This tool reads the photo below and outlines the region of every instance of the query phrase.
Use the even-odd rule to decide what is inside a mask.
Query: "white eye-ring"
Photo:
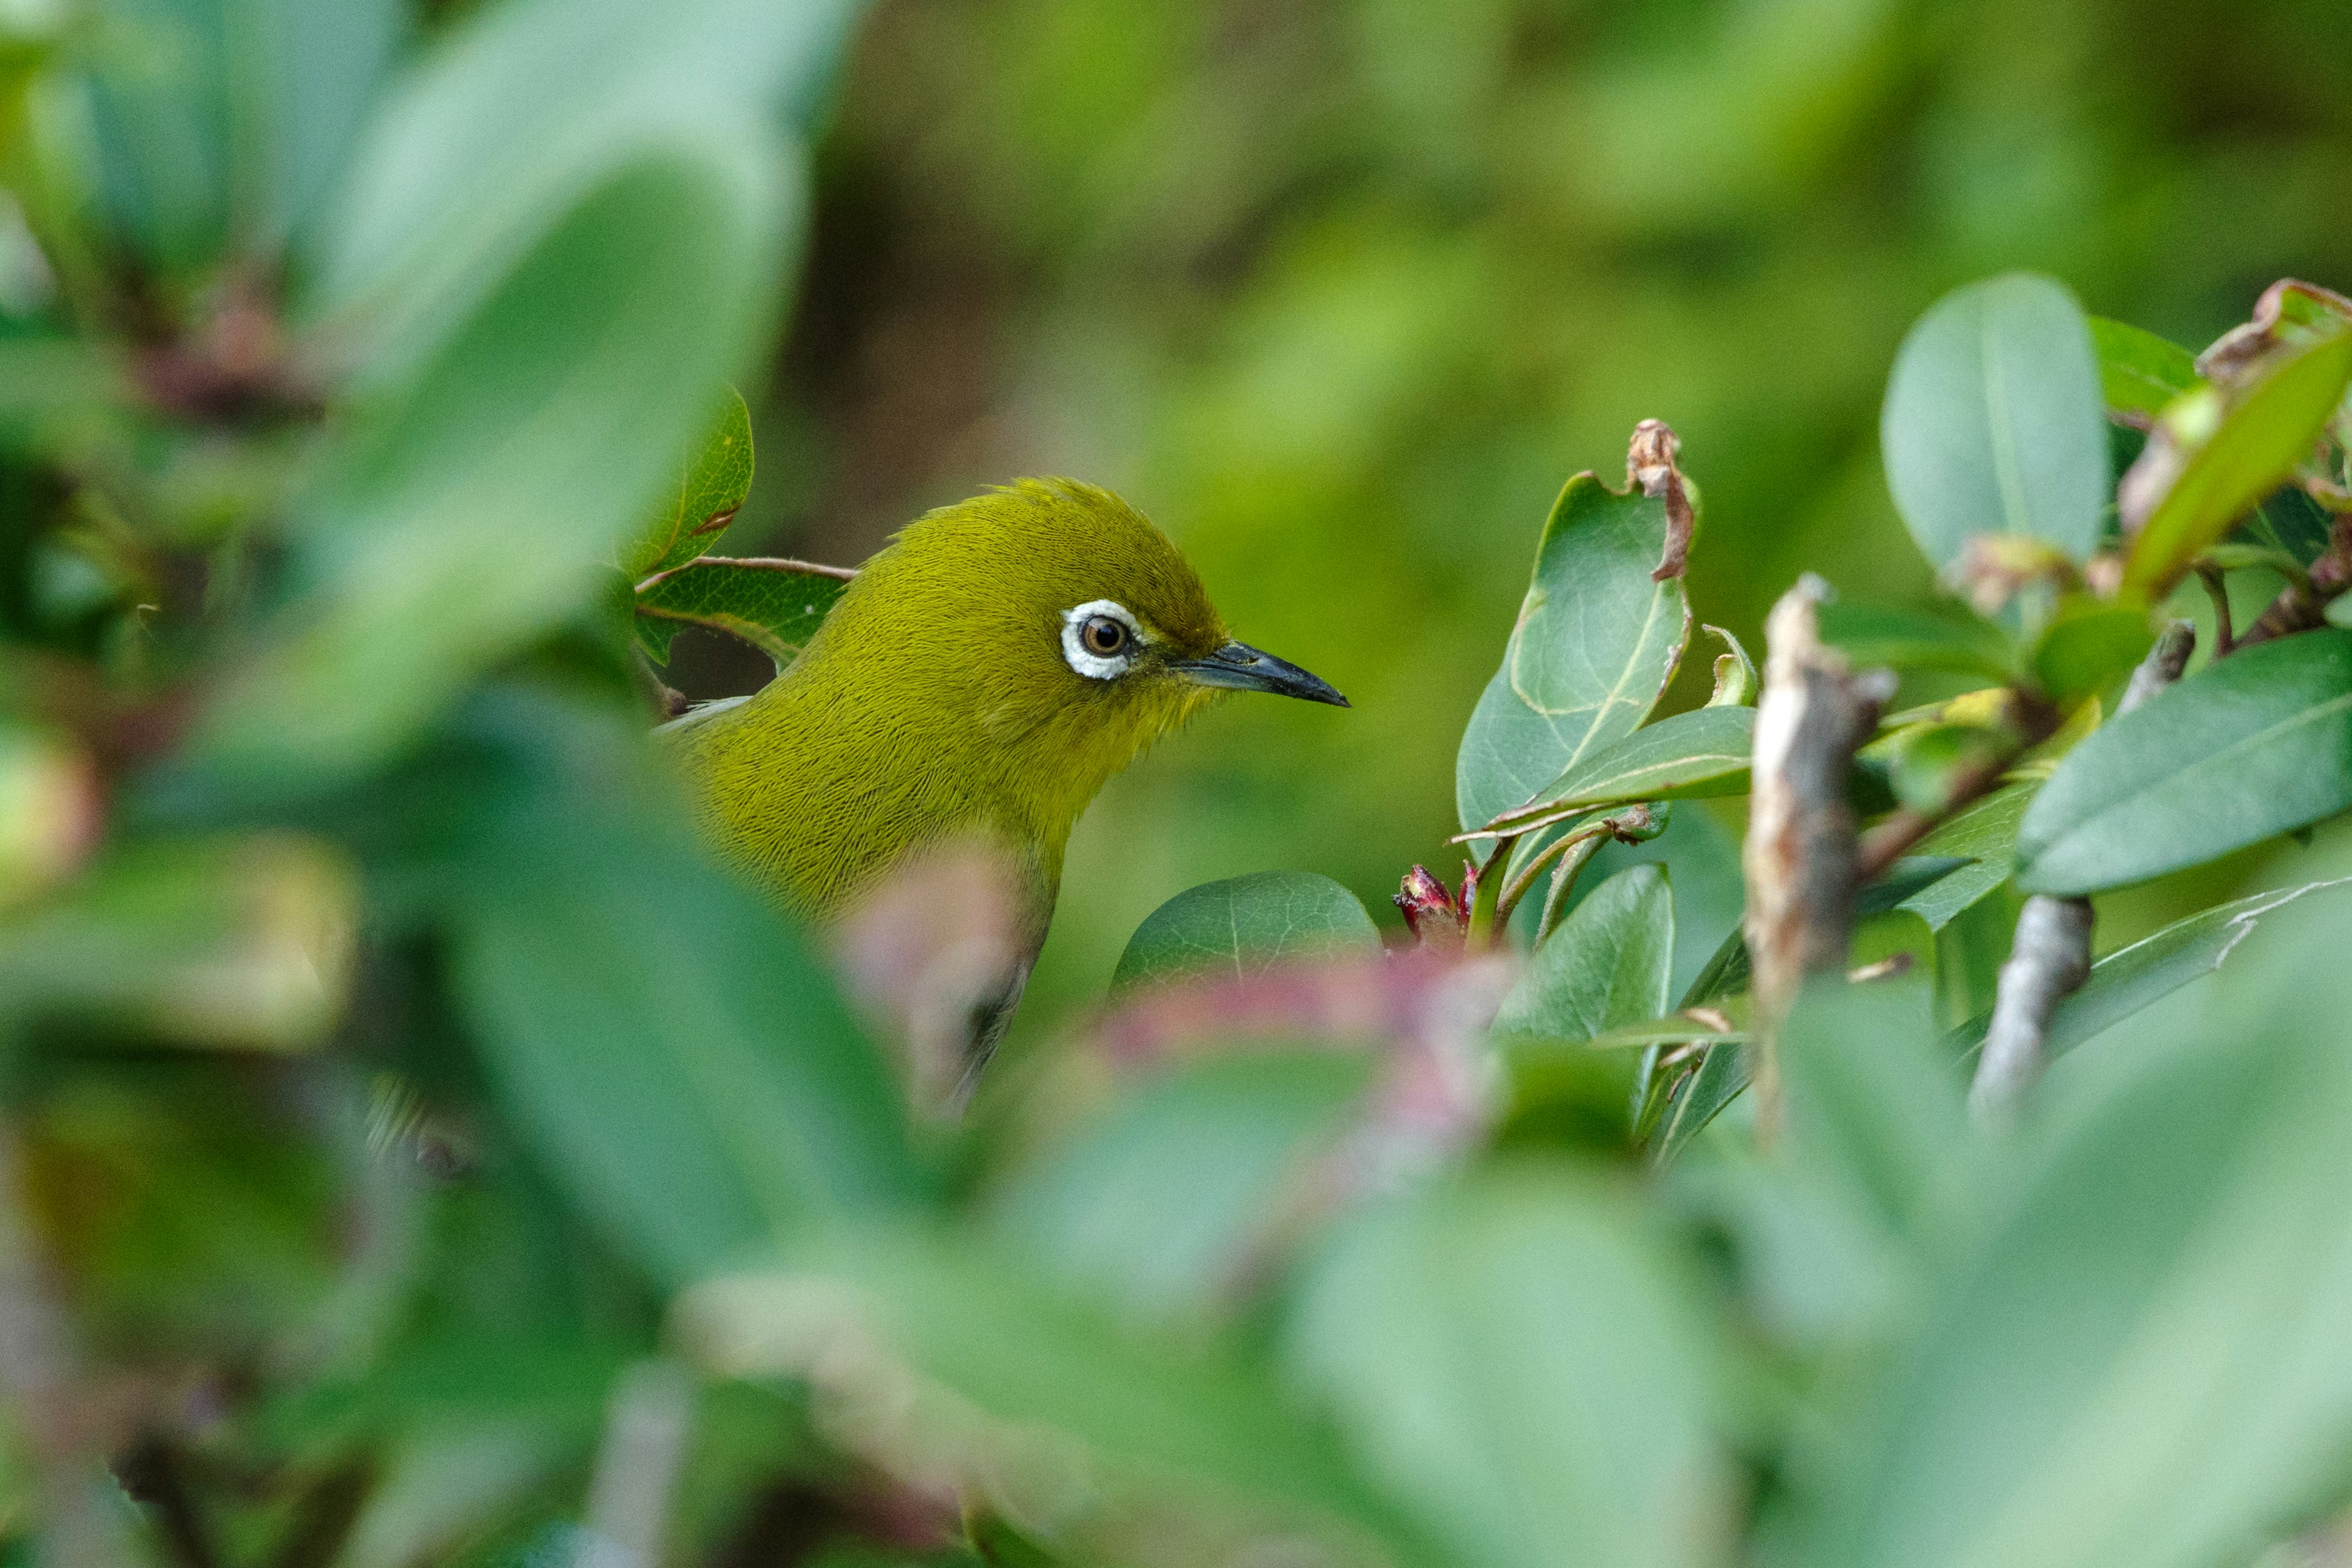
[[[1081,604],[1064,613],[1061,640],[1066,661],[1074,671],[1088,679],[1108,680],[1125,672],[1143,637],[1135,617],[1126,607],[1111,600],[1097,600]]]

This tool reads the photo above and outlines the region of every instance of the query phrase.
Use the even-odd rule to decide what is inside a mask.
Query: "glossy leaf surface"
[[[1974,533],[2010,533],[2039,538],[2080,561],[2095,548],[2112,481],[2099,367],[2087,322],[2071,293],[2051,279],[2011,273],[1955,290],[1937,302],[1906,335],[1889,378],[1880,425],[1889,487],[1912,536],[1933,564],[1948,565]]]
[[[1612,491],[1590,472],[1570,479],[1546,523],[1533,577],[1498,669],[1481,697],[1463,737],[1456,767],[1457,813],[1465,830],[1480,827],[1610,743],[1630,734],[1649,716],[1678,661],[1691,626],[1681,579],[1652,580],[1667,542],[1666,504],[1639,493]]]
[[[1500,1005],[1494,1026],[1497,1034],[1584,1041],[1612,1028],[1654,1020],[1667,1009],[1673,957],[1675,924],[1672,896],[1664,868],[1651,865],[1635,867],[1612,877],[1578,903],[1535,952],[1525,972]]]
[[[814,633],[847,585],[847,571],[784,559],[710,557],[688,562],[642,585],[635,599],[635,637],[656,663],[667,664],[671,642],[680,626],[693,626],[734,636],[766,652],[780,670],[791,663]]]
[[[1464,1561],[1524,1568],[1601,1562],[1626,1568],[1664,1568],[1704,1560],[1683,1524],[1705,1514],[1721,1481],[1712,1443],[1712,1357],[1669,1268],[1612,1194],[1581,1173],[1538,1165],[1491,1171],[1369,1212],[1343,1229],[1308,1278],[1288,1337],[1291,1360],[1339,1408],[1353,1450]]]
[[[698,556],[713,553],[726,529],[749,495],[755,468],[750,413],[740,395],[730,387],[719,396],[717,412],[695,448],[674,490],[665,495],[641,534],[622,551],[621,567],[633,581],[686,564]]]
[[[2118,887],[2204,861],[2331,815],[2352,804],[2352,633],[2330,628],[2255,645],[2201,670],[2094,732],[2065,757],[2023,816],[2015,847],[2019,882],[2029,891],[2070,894]]]
[[[1253,975],[1284,962],[1344,951],[1375,951],[1379,944],[1378,931],[1360,901],[1345,887],[1329,878],[1300,871],[1268,871],[1202,885],[1177,895],[1149,915],[1131,936],[1113,974],[1112,991],[1122,994],[1144,983],[1192,974]]]

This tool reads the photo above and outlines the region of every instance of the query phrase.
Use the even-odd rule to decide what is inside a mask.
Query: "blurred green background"
[[[1875,453],[1878,398],[1902,331],[1945,289],[2011,267],[2055,273],[2094,310],[2198,346],[2239,320],[2273,278],[2352,282],[2352,30],[2326,0],[2232,5],[1790,0],[1785,3],[1285,0],[1213,5],[1152,0],[887,0],[865,22],[820,146],[813,254],[759,410],[760,479],[730,547],[855,563],[919,511],[1020,474],[1066,472],[1117,487],[1181,541],[1238,633],[1327,676],[1356,701],[1351,714],[1273,702],[1230,702],[1114,784],[1077,830],[1057,921],[1022,1021],[1030,1038],[1100,987],[1134,925],[1163,899],[1200,880],[1276,866],[1328,872],[1382,913],[1404,868],[1423,859],[1452,880],[1454,743],[1509,627],[1545,510],[1568,474],[1591,467],[1614,483],[1635,421],[1667,419],[1706,503],[1691,584],[1699,616],[1756,642],[1761,612],[1803,565],[1886,600],[1926,592],[1928,573],[1894,518]],[[676,678],[697,696],[751,688],[766,673],[758,655],[708,647],[683,651]],[[1698,700],[1706,660],[1691,659],[1674,706]]]

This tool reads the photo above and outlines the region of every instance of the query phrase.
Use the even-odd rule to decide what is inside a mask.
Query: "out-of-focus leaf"
[[[645,495],[656,489],[706,411],[709,394],[754,338],[798,205],[791,169],[752,142],[665,147],[597,188],[528,255],[415,384],[357,429],[344,462],[319,497],[296,565],[310,590],[208,714],[198,742],[207,759],[264,787],[291,787],[318,773],[380,757],[465,679],[586,599],[606,552]]]
[[[2096,599],[2084,595],[2063,600],[2032,651],[2032,670],[2037,684],[2062,705],[2096,691],[2126,676],[2147,653],[2154,636],[2146,609],[2138,605]]]
[[[1805,1461],[1820,1502],[1770,1556],[1832,1568],[1899,1563],[1910,1567],[2175,1568],[2245,1559],[2337,1495],[2352,1436],[2352,1065],[2336,1031],[2301,1016],[2302,997],[2248,995],[2232,1013],[2240,1027],[2180,1042],[2051,1126],[2027,1130],[2005,1160],[2013,1171],[1964,1254],[1948,1266],[1906,1343],[1874,1382],[1866,1410]]]
[[[1139,926],[1120,957],[1110,984],[1115,995],[1148,982],[1215,972],[1244,979],[1286,961],[1347,951],[1375,951],[1379,932],[1360,901],[1340,883],[1317,874],[1295,871],[1267,871],[1197,886],[1163,903]]]
[[[128,402],[131,392],[121,366],[109,352],[85,339],[57,337],[0,337],[0,420],[13,426],[30,424],[47,416],[77,415]]]
[[[2019,826],[2039,784],[2027,780],[2003,785],[1959,810],[1918,845],[1920,855],[1959,858],[1969,862],[1902,900],[1897,907],[1919,915],[1934,931],[1941,930],[1971,906],[1998,889],[2011,875]]]
[[[1368,1089],[1374,1062],[1369,1054],[1322,1052],[1221,1054],[1182,1065],[1125,1097],[1106,1114],[1016,1177],[1000,1201],[997,1216],[1003,1231],[1064,1277],[1104,1289],[1151,1314],[1195,1307],[1234,1282],[1235,1270],[1275,1217],[1279,1200],[1309,1157],[1328,1142]]]
[[[2195,388],[2200,381],[2189,352],[2137,327],[2105,318],[2091,317],[2088,323],[2097,355],[2102,393],[2109,412],[2144,426],[2177,397]]]
[[[440,1424],[403,1435],[380,1457],[381,1473],[338,1560],[352,1568],[394,1568],[446,1556],[498,1522],[502,1515],[567,1465],[578,1463],[578,1437],[525,1415]]]
[[[2352,323],[2293,338],[2220,384],[2197,390],[2167,406],[2144,453],[2126,476],[2118,496],[2129,542],[2124,585],[2159,597],[2201,552],[2212,544],[2307,458],[2352,381]]]
[[[1457,812],[1465,830],[1481,827],[1602,747],[1633,732],[1647,717],[1674,671],[1689,636],[1690,614],[1680,577],[1653,580],[1668,532],[1665,502],[1633,489],[1616,493],[1588,471],[1569,480],[1546,523],[1531,583],[1497,670],[1473,712],[1456,760]]]
[[[740,394],[730,387],[720,395],[718,410],[676,487],[656,509],[643,533],[624,548],[619,564],[633,582],[684,564],[713,551],[749,494],[755,467],[750,413]]]
[[[2033,892],[2074,895],[2124,885],[2206,860],[2326,816],[2352,804],[2352,633],[2329,628],[2259,644],[2216,662],[2103,727],[2070,752],[2034,799],[2019,827],[2015,851],[2020,886]]]
[[[1916,973],[1857,984],[1829,976],[1808,984],[1777,1037],[1785,1096],[1789,1156],[1804,1168],[1809,1179],[1835,1188],[1841,1203],[1890,1243],[1919,1239],[1937,1173],[1951,1157],[1968,1130],[1960,1080],[1937,1056],[1929,1026],[1932,991],[1924,975]]]
[[[2050,278],[2011,273],[1955,290],[1933,305],[1906,335],[1890,375],[1880,426],[1887,479],[1897,506],[1920,550],[1939,568],[1953,563],[1973,533],[2012,533],[2041,539],[2080,562],[2096,547],[2112,480],[2098,361],[2086,321],[2070,291]]]
[[[1727,1501],[1711,1431],[1717,1352],[1674,1272],[1657,1254],[1620,1195],[1575,1169],[1528,1164],[1500,1168],[1353,1216],[1307,1276],[1286,1336],[1292,1363],[1339,1409],[1354,1450],[1462,1561],[1518,1568],[1604,1563],[1625,1568],[1706,1562],[1710,1517]]]
[[[50,899],[16,910],[0,925],[0,1018],[63,1018],[126,1031],[137,1039],[227,1048],[286,1050],[315,1046],[338,1020],[347,995],[358,913],[356,888],[348,866],[323,843],[280,834],[130,847]]]
[[[1639,865],[1612,877],[1578,904],[1537,951],[1526,971],[1501,1003],[1493,1026],[1498,1034],[1570,1040],[1587,1040],[1611,1028],[1654,1019],[1666,1010],[1674,947],[1673,900],[1664,868]]]
[[[1822,639],[1842,650],[1855,666],[1890,666],[1899,669],[1942,669],[2008,682],[2018,677],[2023,662],[2013,639],[2000,626],[1955,603],[1927,607],[1895,607],[1834,600],[1818,606]]]
[[[1222,1508],[1372,1539],[1402,1563],[1429,1563],[1430,1554],[1390,1506],[1358,1478],[1331,1430],[1258,1366],[1215,1340],[1156,1334],[1041,1284],[1036,1274],[964,1238],[867,1229],[806,1250],[791,1271],[719,1278],[689,1291],[675,1313],[690,1352],[724,1375],[810,1377],[838,1413],[842,1434],[874,1462],[955,1478],[967,1497],[996,1505],[1030,1526],[1083,1531],[1087,1514],[1124,1480],[1147,1478],[1163,1530],[1181,1521],[1208,1533]],[[1082,1482],[1067,1466],[1071,1443],[1092,1461]],[[1187,1506],[1171,1516],[1163,1506],[1174,1496]],[[1040,1467],[1039,1444],[1056,1462]]]
[[[406,10],[394,0],[264,0],[228,7],[237,27],[231,55],[232,104],[239,156],[236,197],[256,239],[276,245],[314,220],[348,156],[407,31]]]
[[[616,724],[590,724],[541,705],[485,703],[469,720],[510,781],[479,824],[473,850],[453,869],[458,991],[489,1072],[515,1119],[584,1204],[655,1277],[674,1286],[820,1221],[912,1201],[924,1184],[909,1144],[901,1093],[793,932],[754,892],[706,863],[656,780],[646,776],[642,742]]]
[[[766,652],[780,670],[796,658],[846,586],[854,572],[780,558],[713,558],[694,561],[662,574],[642,586],[635,600],[636,638],[656,663],[667,665],[670,644],[679,626],[696,626],[733,635]]]
[[[108,10],[109,26],[94,29],[88,117],[97,195],[109,227],[126,247],[160,268],[186,274],[216,258],[230,235],[235,137],[229,84],[234,53],[230,6],[225,0],[126,0]]]
[[[2061,1002],[2052,1016],[2042,1048],[2053,1057],[2084,1042],[2199,977],[2218,970],[2264,915],[2307,894],[2345,887],[2347,878],[2252,894],[2184,918],[2095,963],[2084,985]],[[1947,1047],[1971,1052],[1980,1046],[1991,1022],[1989,1010],[1948,1034]]]
[[[1753,749],[1755,709],[1738,705],[1711,705],[1664,719],[1591,752],[1539,793],[1537,801],[1496,819],[1488,827],[1494,833],[1515,834],[1534,830],[1591,807],[1651,800],[1700,798],[1745,793]]]
[[[1896,799],[1906,808],[1937,816],[1949,808],[1964,782],[1988,765],[1998,765],[2005,738],[1982,725],[1968,723],[1931,723],[1906,730],[1897,736],[1887,758],[1889,782]]]
[[[425,62],[388,94],[366,131],[336,221],[320,235],[322,252],[311,311],[362,342],[368,382],[404,375],[473,318],[514,267],[602,187],[647,162],[699,162],[716,148],[761,165],[797,208],[797,182],[780,171],[775,110],[803,131],[858,5],[852,0],[772,6],[755,0],[679,0],[651,10],[625,0],[517,0],[477,12],[443,37]],[[691,416],[661,424],[666,463],[686,451],[711,386],[728,381],[733,366],[695,364]],[[708,232],[691,219],[679,236],[732,247],[726,224]],[[661,489],[661,474],[650,471],[619,505],[633,506]],[[792,246],[784,236],[769,235],[771,267]],[[703,300],[689,285],[680,305]],[[722,319],[740,333],[731,304]]]

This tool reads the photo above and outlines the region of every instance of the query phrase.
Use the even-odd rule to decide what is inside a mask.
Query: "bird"
[[[903,529],[857,572],[798,656],[757,693],[694,709],[661,729],[684,771],[698,817],[723,858],[799,917],[823,928],[927,848],[975,841],[1003,856],[1013,894],[1009,963],[979,989],[965,1026],[957,1100],[965,1100],[1011,1019],[1050,924],[1071,829],[1102,785],[1145,750],[1226,693],[1255,690],[1345,708],[1349,700],[1315,674],[1234,638],[1192,566],[1157,527],[1114,493],[1071,479],[1024,479],[929,512]]]

